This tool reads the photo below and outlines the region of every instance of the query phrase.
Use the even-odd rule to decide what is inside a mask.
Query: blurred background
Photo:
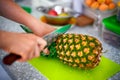
[[[120,10],[120,6],[117,5],[119,1],[120,0],[112,0],[115,5],[115,7],[113,3],[111,11],[107,8],[109,7],[106,8],[107,5],[103,5],[106,7],[101,8],[97,8],[101,6],[96,6],[97,3],[90,6],[89,7],[89,3],[93,4],[92,3],[86,0],[14,0],[17,4],[21,6],[21,8],[22,8],[30,14],[37,18],[37,19],[46,23],[52,25],[56,28],[60,28],[64,26],[64,25],[71,24],[72,26],[72,28],[67,32],[74,33],[78,33],[89,34],[96,37],[103,42],[104,51],[108,51],[104,54],[103,55],[119,64],[120,64],[120,21],[120,13],[118,13]],[[40,73],[28,63],[27,62],[23,63],[16,62],[11,66],[7,66],[0,62],[0,72],[1,70],[0,76],[0,80],[47,80],[47,79],[44,75]],[[22,24],[17,23],[2,17],[0,17],[0,24],[4,27],[0,27],[1,30],[11,31],[18,32],[26,32],[19,26]],[[110,80],[120,80],[120,73],[118,73],[109,79]],[[0,60],[2,61],[3,58],[6,54],[7,53],[2,50],[0,50]]]

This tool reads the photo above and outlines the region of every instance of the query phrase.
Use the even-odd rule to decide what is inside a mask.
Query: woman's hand
[[[0,31],[0,48],[1,48],[9,53],[14,53],[21,56],[21,60],[20,58],[19,61],[22,62],[29,60],[33,58],[41,56],[40,55],[40,51],[42,51],[46,45],[47,44],[46,41],[39,37],[33,34],[19,33],[10,32]]]

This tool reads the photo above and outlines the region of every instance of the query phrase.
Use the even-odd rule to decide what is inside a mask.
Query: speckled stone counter
[[[47,79],[44,75],[39,72],[32,66],[28,63],[27,62],[23,63],[16,62],[12,65],[11,66],[7,66],[3,64],[1,63],[3,62],[1,62],[3,58],[6,54],[7,53],[2,50],[0,50],[0,61],[1,65],[2,65],[13,80],[47,80]],[[88,26],[83,28],[84,27],[79,27],[75,26],[73,27],[67,32],[72,33],[77,33],[88,34],[96,37],[102,42],[104,51],[108,50],[107,51],[107,52],[103,54],[106,57],[112,60],[113,61],[118,62],[116,63],[120,64],[120,49],[117,49],[113,47],[112,46],[107,44],[103,41],[101,36],[97,34],[99,33],[93,29],[92,26]],[[0,29],[8,31],[20,32],[24,32],[19,25],[19,24],[9,20],[2,17],[0,17]],[[31,0],[35,3],[32,6],[32,15],[39,19],[39,18],[42,14],[41,13],[36,11],[35,6],[39,6],[39,2],[38,4],[37,0]],[[119,72],[109,79],[110,80],[120,80],[120,72]],[[25,2],[24,2],[24,4],[29,4]],[[25,0],[27,1],[29,0]],[[40,66],[42,66],[41,64]]]

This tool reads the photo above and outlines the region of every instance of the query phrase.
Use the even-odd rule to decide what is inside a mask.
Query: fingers
[[[22,53],[21,51],[20,55],[23,57],[17,61],[21,62],[25,62],[31,59],[36,57],[35,54],[36,49],[35,51],[36,47],[34,44],[33,47],[29,48],[30,49],[25,51]]]
[[[48,48],[46,48],[42,51],[47,55],[49,55],[50,52],[49,52]]]
[[[20,54],[22,55],[22,58],[17,61],[21,62],[25,62],[33,58],[35,58],[34,51],[32,51],[29,53]]]
[[[37,57],[41,56],[40,55],[40,52],[39,45],[36,45],[35,50],[34,56]]]
[[[29,60],[33,58],[39,57],[40,55],[41,50],[42,51],[46,53],[47,55],[49,52],[47,48],[45,50],[44,48],[47,44],[45,40],[41,38],[37,37],[37,39],[33,41],[37,41],[33,43],[35,44],[31,45],[33,47],[29,48],[32,49],[27,51],[29,52],[23,53],[25,54],[21,53],[22,57],[22,58],[17,61],[21,62],[24,62]],[[43,49],[44,49],[44,50],[43,51]]]
[[[43,50],[47,44],[47,43],[44,39],[40,38],[37,39],[37,40],[40,52],[43,51]]]

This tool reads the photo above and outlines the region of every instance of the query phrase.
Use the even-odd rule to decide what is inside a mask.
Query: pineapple
[[[68,64],[69,66],[76,67],[83,69],[91,69],[95,67],[99,64],[101,55],[102,53],[102,45],[99,40],[98,40],[95,38],[91,36],[80,34],[73,34],[67,33],[69,34],[63,34],[59,35],[55,41],[55,42],[52,43],[50,47],[49,45],[50,54],[51,56],[55,56],[59,58],[64,64]]]

